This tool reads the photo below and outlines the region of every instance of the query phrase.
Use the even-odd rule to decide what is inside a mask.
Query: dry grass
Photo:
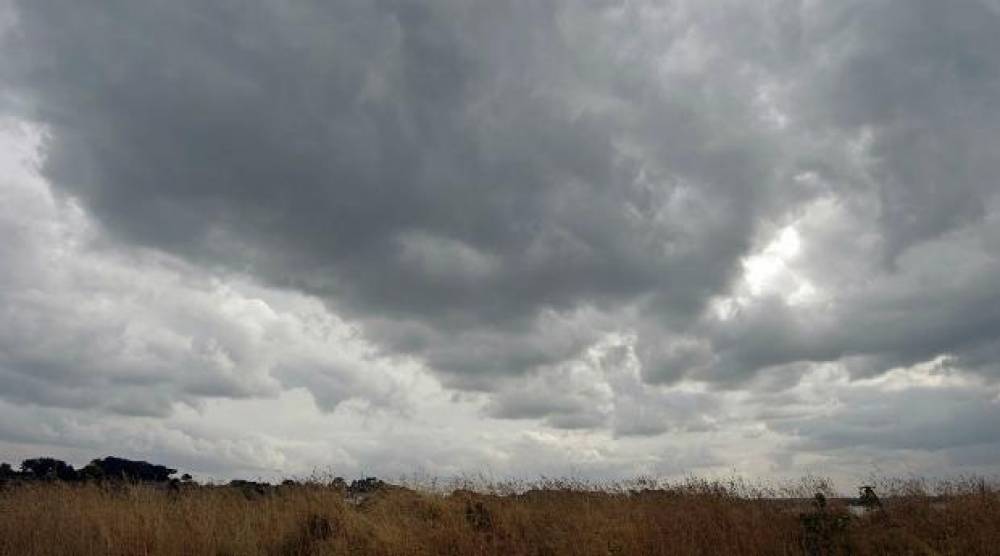
[[[358,503],[345,501],[343,492],[318,484],[282,487],[267,495],[248,494],[231,487],[196,487],[173,493],[150,486],[103,487],[96,485],[30,484],[0,491],[0,555],[56,554],[209,554],[213,555],[292,554],[777,554],[827,553],[862,554],[1000,554],[1000,493],[981,482],[950,483],[933,496],[922,483],[881,484],[886,511],[847,519],[842,502],[834,501],[821,518],[809,518],[809,503],[772,500],[741,483],[689,482],[683,485],[654,490],[607,489],[602,491],[562,483],[520,494],[480,494],[461,490],[446,496],[400,488],[385,489]]]

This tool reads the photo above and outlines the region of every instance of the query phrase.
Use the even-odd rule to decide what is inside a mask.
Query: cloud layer
[[[932,1],[604,2],[378,2],[354,5],[270,2],[209,7],[200,2],[42,2],[5,3],[0,11],[0,108],[4,115],[0,257],[0,369],[2,412],[26,407],[62,425],[79,418],[100,429],[118,418],[131,430],[179,431],[210,446],[238,430],[212,407],[271,404],[304,423],[353,423],[371,434],[339,455],[293,448],[319,439],[310,432],[239,433],[260,448],[258,463],[236,466],[225,456],[205,461],[206,469],[275,469],[289,464],[279,454],[362,467],[375,456],[407,466],[403,452],[383,452],[405,431],[430,443],[456,413],[455,447],[408,447],[432,471],[459,469],[444,460],[512,469],[542,469],[537,444],[547,437],[562,463],[608,473],[738,465],[723,444],[743,446],[759,472],[791,471],[816,461],[854,468],[902,451],[929,465],[981,461],[999,442],[982,428],[996,412],[1000,346],[1000,205],[999,190],[1000,6],[986,0],[946,4]],[[941,403],[953,412],[918,411],[883,429],[879,420],[904,411],[904,392],[926,409]],[[833,409],[803,402],[816,380],[826,385]],[[695,441],[685,457],[640,456]],[[13,425],[0,432],[0,442],[33,443]],[[181,423],[188,412],[205,416],[195,428]],[[308,417],[287,407],[311,399]],[[53,431],[52,446],[69,442]]]

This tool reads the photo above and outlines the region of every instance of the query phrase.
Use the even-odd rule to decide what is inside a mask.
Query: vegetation
[[[871,487],[881,498],[836,499],[822,481],[808,481],[792,489],[763,488],[738,480],[723,482],[692,480],[670,485],[644,481],[599,486],[570,481],[541,481],[532,488],[522,484],[476,485],[478,490],[406,488],[367,478],[349,484],[340,478],[286,481],[278,486],[242,480],[226,485],[200,485],[190,481],[137,480],[126,472],[91,478],[50,461],[23,466],[20,474],[8,466],[0,468],[0,555],[59,554],[464,554],[1000,554],[1000,490],[980,479],[930,485],[920,481],[883,481]]]

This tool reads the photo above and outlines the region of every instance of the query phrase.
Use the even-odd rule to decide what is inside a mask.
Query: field
[[[527,490],[490,487],[479,493],[464,489],[449,492],[386,486],[358,494],[318,481],[275,486],[234,486],[115,484],[24,483],[0,488],[0,555],[61,554],[207,554],[216,555],[291,554],[601,554],[1000,554],[1000,491],[984,481],[971,480],[927,486],[919,481],[887,482],[877,485],[883,506],[856,516],[848,511],[848,500],[831,497],[823,510],[803,492],[754,488],[741,481],[717,482],[690,480],[673,486],[615,485],[599,488],[571,482],[547,481]]]

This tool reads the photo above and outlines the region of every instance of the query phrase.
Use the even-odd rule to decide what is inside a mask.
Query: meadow
[[[441,554],[579,555],[650,554],[1000,554],[1000,490],[986,480],[972,479],[931,484],[921,480],[883,481],[877,485],[882,506],[860,513],[848,511],[850,500],[830,496],[824,507],[811,498],[810,491],[828,489],[822,482],[805,481],[796,488],[758,487],[741,480],[717,481],[690,479],[671,485],[643,481],[610,485],[548,480],[532,485],[480,485],[476,490],[404,487],[380,484],[357,491],[342,483],[310,480],[274,486],[249,483],[230,485],[31,482],[0,487],[0,555],[66,554],[142,555]]]

